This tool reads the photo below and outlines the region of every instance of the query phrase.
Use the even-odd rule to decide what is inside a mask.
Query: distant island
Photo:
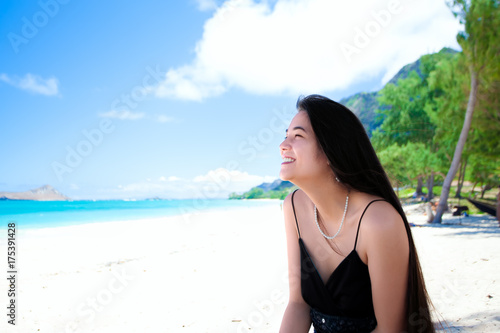
[[[49,185],[46,185],[35,189],[22,192],[0,192],[0,200],[21,200],[44,201],[64,201],[71,200],[70,198],[60,193],[56,189]]]
[[[297,187],[289,181],[283,181],[278,179],[271,183],[263,183],[257,186],[252,188],[248,191],[241,194],[232,193],[229,195],[229,199],[279,199],[283,200],[289,193]]]

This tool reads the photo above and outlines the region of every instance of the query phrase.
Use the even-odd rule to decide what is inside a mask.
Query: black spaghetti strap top
[[[370,202],[366,207],[359,221],[356,236],[354,248],[342,261],[333,272],[325,284],[314,264],[301,237],[293,202],[294,191],[292,195],[292,205],[296,222],[299,239],[298,238],[301,258],[301,290],[303,299],[311,308],[311,318],[317,332],[369,332],[376,327],[376,322],[373,305],[370,276],[367,265],[363,263],[356,251],[357,240],[361,221],[367,209],[373,202],[384,200],[377,199]],[[320,326],[329,324],[336,329],[326,330],[321,330]],[[343,328],[338,326],[344,323],[349,327]]]

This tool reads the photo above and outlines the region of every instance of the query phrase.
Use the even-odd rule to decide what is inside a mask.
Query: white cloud
[[[45,95],[50,96],[54,96],[59,94],[58,87],[59,82],[55,77],[51,77],[47,79],[43,79],[42,77],[28,73],[23,77],[18,77],[10,78],[7,74],[2,73],[4,74],[0,74],[0,80],[20,89],[28,91],[33,93]]]
[[[196,0],[198,7],[199,10],[202,11],[208,11],[213,10],[217,8],[217,4],[215,0]]]
[[[370,0],[350,1],[314,0],[277,0],[273,6],[267,1],[256,3],[251,0],[228,0],[215,11],[213,16],[205,23],[203,35],[196,45],[196,55],[191,63],[168,71],[164,80],[154,90],[156,96],[200,101],[206,98],[219,95],[234,87],[256,94],[276,94],[289,93],[295,95],[344,89],[356,82],[379,76],[386,82],[404,65],[429,52],[436,52],[446,46],[458,48],[455,37],[461,27],[443,1],[427,0]]]
[[[214,170],[210,170],[207,174],[194,177],[193,182],[224,182],[228,181],[235,182],[257,183],[259,184],[263,182],[268,181],[272,181],[276,179],[275,177],[269,180],[269,177],[264,177],[255,175],[251,175],[246,172],[244,172],[237,170],[230,170],[223,168],[218,168]]]
[[[145,115],[144,113],[140,113],[136,112],[136,113],[126,110],[119,111],[115,110],[114,110],[109,111],[104,113],[100,113],[99,116],[105,118],[114,118],[122,120],[135,120],[142,119]]]
[[[170,181],[177,181],[181,180],[181,178],[174,176],[169,176],[168,178],[164,176],[161,176],[159,179],[159,181],[163,182]]]
[[[119,185],[118,187],[122,193],[129,195],[140,197],[145,197],[143,196],[148,195],[155,196],[158,191],[163,189],[162,185],[160,184],[148,182],[141,182],[137,183],[123,185]]]
[[[161,123],[167,123],[175,121],[175,119],[171,117],[164,115],[147,115],[143,112],[133,112],[129,110],[113,110],[97,114],[103,118],[111,118],[123,120],[135,120],[146,119]]]
[[[166,79],[157,86],[154,90],[156,96],[163,97],[176,98],[188,100],[200,101],[205,98],[222,94],[226,89],[220,81],[223,79],[215,72],[209,69],[205,65],[197,64],[199,65],[187,66],[172,70],[169,70],[166,74]]]
[[[163,115],[159,115],[156,117],[156,121],[162,123],[171,122],[175,119],[174,118]]]
[[[277,177],[252,175],[238,170],[230,170],[222,168],[208,171],[205,175],[196,176],[192,179],[184,179],[173,176],[166,177],[164,176],[160,177],[156,180],[146,179],[145,181],[124,185],[119,185],[115,190],[107,191],[112,197],[127,198],[137,198],[137,199],[154,197],[186,199],[193,198],[203,198],[207,199],[218,198],[227,198],[229,194],[233,192],[241,193],[264,182],[271,182],[277,179]]]

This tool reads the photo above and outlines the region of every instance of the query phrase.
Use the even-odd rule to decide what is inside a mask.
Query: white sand
[[[496,218],[486,215],[482,216],[454,217],[449,214],[444,216],[442,225],[424,224],[425,216],[410,216],[409,221],[417,224],[412,230],[419,255],[428,291],[436,309],[452,332],[500,332],[500,230]]]
[[[0,278],[0,301],[4,310],[0,322],[0,332],[277,332],[288,297],[288,286],[286,280],[286,248],[282,213],[278,201],[275,206],[246,209],[229,209],[160,219],[102,223],[68,227],[18,230],[18,289],[16,326],[7,325],[7,280]],[[500,231],[493,217],[462,217],[462,225],[418,226],[412,228],[420,256],[429,291],[438,311],[455,332],[497,332],[500,325],[500,288],[497,280],[500,274]],[[6,235],[0,235],[0,253],[6,254]],[[409,221],[420,223],[424,218],[412,214]]]

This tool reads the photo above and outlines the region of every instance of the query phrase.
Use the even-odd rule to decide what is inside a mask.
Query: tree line
[[[470,181],[483,192],[500,185],[500,109],[500,68],[498,60],[500,53],[500,13],[498,0],[456,0],[449,4],[451,10],[463,25],[464,31],[458,32],[457,39],[462,52],[452,52],[446,48],[438,53],[424,56],[420,59],[420,73],[412,72],[406,77],[385,86],[378,94],[379,108],[376,113],[383,119],[381,125],[373,132],[372,142],[395,187],[416,182],[419,195],[425,183],[431,200],[435,181],[442,181],[443,187],[434,222],[441,222],[442,215],[446,208],[452,181],[458,177],[457,196],[461,196],[461,189],[465,180]]]

